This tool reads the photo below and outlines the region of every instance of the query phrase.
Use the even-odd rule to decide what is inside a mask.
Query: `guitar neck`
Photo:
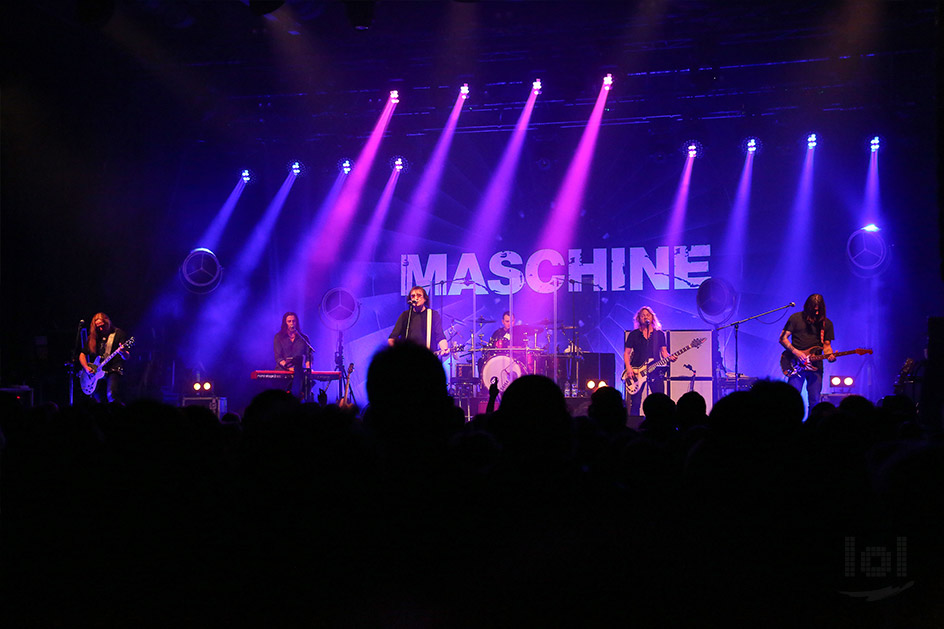
[[[691,344],[680,349],[666,357],[664,357],[657,362],[650,365],[649,368],[657,368],[665,366],[669,363],[671,358],[677,358],[678,356],[692,348]]]
[[[848,350],[850,351],[836,352],[828,354],[820,354],[808,356],[811,361],[815,361],[827,359],[830,357],[839,357],[856,353],[860,350]]]

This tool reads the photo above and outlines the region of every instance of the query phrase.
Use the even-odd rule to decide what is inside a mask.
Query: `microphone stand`
[[[740,377],[739,366],[738,335],[740,324],[745,323],[758,318],[787,308],[794,307],[795,303],[792,302],[783,306],[775,308],[759,314],[734,322],[716,328],[717,331],[730,327],[734,327],[735,349],[735,391],[739,391],[739,381]]]
[[[295,366],[296,369],[301,368],[303,371],[302,385],[304,394],[303,399],[304,402],[308,402],[312,401],[310,387],[310,369],[308,364],[312,362],[312,354],[314,353],[314,349],[310,343],[308,337],[299,330],[298,333],[300,337],[306,345],[307,349],[305,357],[301,366]]]
[[[77,371],[76,365],[78,361],[78,355],[81,350],[80,348],[84,349],[84,343],[82,339],[85,324],[85,320],[80,320],[77,329],[73,349],[71,361],[67,363],[67,367],[69,378],[69,383],[68,394],[70,407],[74,405],[74,381]]]

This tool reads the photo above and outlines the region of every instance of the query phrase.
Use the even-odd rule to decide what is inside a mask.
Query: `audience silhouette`
[[[905,396],[888,396],[877,406],[858,396],[815,406],[804,424],[802,398],[785,382],[763,381],[708,405],[698,393],[647,396],[640,431],[629,429],[621,392],[605,386],[592,394],[586,417],[571,417],[561,388],[545,376],[525,375],[507,386],[498,409],[467,422],[449,395],[442,366],[425,347],[399,342],[376,353],[367,373],[368,406],[364,410],[301,403],[283,391],[265,391],[254,399],[241,418],[231,412],[219,421],[208,409],[142,401],[129,404],[26,408],[0,395],[0,458],[2,613],[3,626],[255,626],[266,624],[342,627],[693,626],[716,618],[730,625],[895,627],[932,626],[942,617],[942,538],[932,514],[939,512],[944,468],[940,435],[923,432],[914,404]]]

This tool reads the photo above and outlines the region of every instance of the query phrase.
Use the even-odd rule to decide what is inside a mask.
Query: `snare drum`
[[[488,359],[481,370],[483,386],[488,390],[493,378],[497,378],[499,391],[503,392],[511,382],[525,374],[524,366],[520,362],[506,355],[497,355]]]

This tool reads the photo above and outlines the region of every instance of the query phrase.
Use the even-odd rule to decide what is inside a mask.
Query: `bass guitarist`
[[[658,360],[665,359],[672,361],[676,360],[677,356],[670,356],[667,350],[666,336],[657,317],[651,308],[644,306],[638,310],[635,316],[635,328],[627,335],[624,346],[625,382],[629,383],[639,378],[640,369],[652,359]],[[649,373],[644,386],[630,396],[629,415],[639,415],[644,390],[664,393],[665,369],[655,369]]]
[[[788,382],[802,393],[803,384],[806,383],[808,401],[810,409],[818,403],[823,385],[823,370],[822,361],[810,361],[811,350],[820,349],[829,362],[836,362],[831,343],[834,338],[833,322],[826,317],[826,308],[823,296],[819,294],[811,294],[806,300],[802,311],[794,313],[789,317],[780,335],[779,343],[802,363],[804,368],[793,375],[788,376]]]
[[[100,312],[93,316],[89,329],[88,341],[79,355],[79,362],[83,369],[90,375],[94,375],[97,368],[94,360],[105,357],[119,349],[120,345],[126,341],[126,335],[124,331],[114,326],[106,313]],[[120,402],[120,380],[123,374],[124,360],[131,354],[126,350],[122,350],[108,362],[104,368],[106,376],[99,380],[94,391],[90,397],[96,401]]]

